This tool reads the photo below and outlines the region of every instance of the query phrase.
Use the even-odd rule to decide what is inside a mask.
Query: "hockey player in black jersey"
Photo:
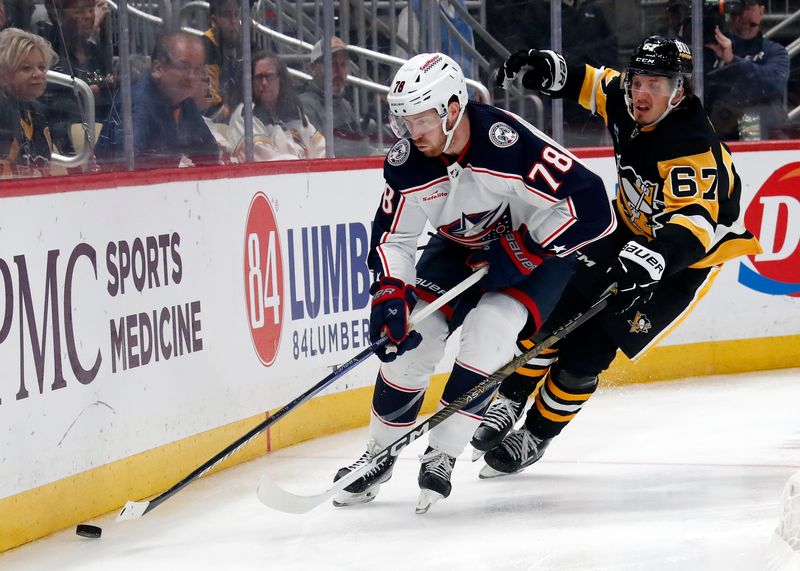
[[[611,69],[572,64],[555,52],[530,50],[511,55],[498,72],[498,85],[505,85],[521,73],[523,85],[555,97],[571,98],[605,121],[612,136],[618,176],[618,189],[614,204],[619,222],[614,234],[580,249],[581,264],[550,319],[554,324],[589,305],[609,284],[616,282],[619,288],[610,308],[560,342],[555,353],[546,354],[506,379],[472,440],[477,456],[487,450],[482,478],[517,472],[537,461],[551,441],[578,412],[598,386],[598,375],[609,366],[619,348],[633,360],[658,341],[689,312],[707,290],[723,261],[761,251],[756,239],[737,223],[740,210],[740,182],[728,148],[719,140],[691,86],[692,58],[689,48],[680,41],[650,36],[635,49],[623,75]],[[527,398],[544,378],[521,428],[508,433],[523,412]]]
[[[376,379],[367,450],[354,464],[338,470],[336,480],[365,463],[414,424],[431,374],[443,355],[446,339],[461,326],[458,354],[442,396],[443,407],[512,359],[518,335],[532,335],[547,317],[572,274],[575,250],[613,231],[616,222],[603,182],[574,156],[515,115],[468,100],[463,72],[451,58],[442,54],[420,54],[401,66],[389,88],[390,123],[400,139],[390,150],[384,164],[385,181],[373,225],[368,263],[376,278],[372,291],[370,334],[373,342],[386,332],[393,343],[390,350],[377,353],[383,363]],[[468,407],[432,430],[417,481],[421,489],[417,511],[424,514],[433,502],[450,494],[452,466],[474,432],[489,401],[485,399]],[[408,331],[409,314],[464,280],[478,266],[489,264],[488,274],[454,303],[418,325],[416,331]],[[370,473],[347,487],[333,502],[340,506],[373,500],[381,483],[390,478],[395,458],[390,456]],[[419,238],[424,237],[427,223],[436,231],[415,264]]]

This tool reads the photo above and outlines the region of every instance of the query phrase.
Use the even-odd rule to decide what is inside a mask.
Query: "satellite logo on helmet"
[[[247,317],[254,348],[263,365],[270,366],[276,358],[280,344],[283,321],[283,269],[279,233],[275,216],[268,198],[262,191],[253,196],[248,212],[244,248],[244,277]]]
[[[800,297],[800,161],[786,165],[774,172],[761,187],[745,212],[745,226],[758,237],[763,249],[763,253],[748,257],[753,267],[740,262],[738,281],[746,287],[765,294]]]

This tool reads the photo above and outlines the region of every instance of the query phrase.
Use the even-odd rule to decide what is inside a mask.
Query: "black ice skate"
[[[482,479],[490,478],[517,473],[539,460],[552,439],[541,439],[530,432],[526,427],[512,432],[496,447],[487,452],[484,457],[487,465],[480,472],[478,476]]]
[[[452,488],[450,480],[456,458],[432,448],[428,447],[425,453],[419,458],[422,463],[418,478],[418,483],[421,489],[416,510],[417,515],[426,513],[432,504],[441,499],[449,496]]]
[[[471,441],[473,449],[472,461],[476,461],[487,451],[497,446],[514,426],[524,411],[526,401],[515,401],[499,393],[488,409],[481,423],[475,432]]]
[[[364,503],[371,501],[376,497],[382,483],[390,479],[396,458],[395,456],[387,455],[385,459],[363,476],[349,485],[333,498],[333,506],[341,507]],[[342,478],[352,471],[356,470],[369,463],[381,449],[374,441],[370,440],[367,445],[367,449],[356,462],[338,470],[334,478],[334,482]]]

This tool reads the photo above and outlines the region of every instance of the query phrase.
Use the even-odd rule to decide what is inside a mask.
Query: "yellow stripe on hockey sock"
[[[541,401],[541,397],[537,394],[535,405],[539,413],[545,418],[553,422],[566,423],[573,419],[577,413],[577,412],[567,415],[565,415],[554,413],[547,409]]]
[[[593,393],[571,394],[559,389],[552,380],[552,376],[548,375],[546,382],[546,389],[554,396],[560,399],[572,402],[584,402],[590,398]]]
[[[522,366],[514,372],[527,377],[543,377],[549,368],[548,366],[541,368],[534,368],[527,366]]]

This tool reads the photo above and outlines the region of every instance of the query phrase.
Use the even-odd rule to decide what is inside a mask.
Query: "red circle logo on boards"
[[[279,233],[275,216],[267,196],[260,191],[253,197],[248,212],[244,248],[244,274],[246,309],[253,345],[260,360],[265,366],[269,366],[275,361],[280,343],[282,326],[283,273]]]
[[[753,288],[766,293],[800,297],[800,215],[800,163],[795,162],[784,166],[773,173],[758,191],[745,213],[745,226],[758,237],[764,251],[760,254],[749,257],[758,275],[757,283],[747,283]]]

